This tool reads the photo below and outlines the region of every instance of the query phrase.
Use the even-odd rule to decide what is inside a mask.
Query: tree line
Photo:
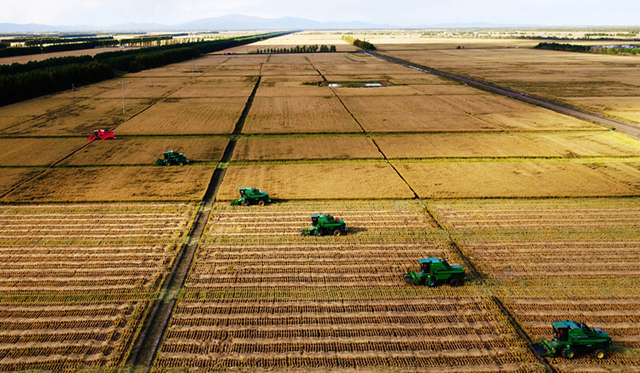
[[[328,46],[324,45],[319,46],[317,45],[312,45],[308,46],[304,45],[290,48],[273,48],[259,49],[254,53],[261,54],[268,54],[291,53],[314,53],[319,52],[323,53],[332,52],[336,52],[337,50],[335,45]]]
[[[533,48],[540,49],[562,51],[586,53],[609,54],[627,54],[636,55],[640,54],[640,48],[634,47],[617,47],[595,46],[590,46],[571,44],[549,43],[540,43]]]
[[[365,40],[362,40],[354,38],[346,35],[341,38],[344,40],[355,46],[356,46],[364,50],[376,50],[376,47],[371,43]]]
[[[118,40],[112,39],[114,40],[101,40],[76,43],[55,44],[46,46],[14,47],[0,48],[0,58],[9,57],[31,55],[46,53],[51,53],[67,51],[91,49],[101,47],[117,46],[119,44]]]
[[[122,72],[134,72],[192,59],[201,55],[286,34],[290,32],[276,32],[203,42],[197,42],[146,48],[125,51],[100,53],[93,57],[89,56],[57,58],[23,64],[16,64],[0,66],[0,106],[9,104],[60,91],[70,89],[72,85],[79,86],[110,79]]]

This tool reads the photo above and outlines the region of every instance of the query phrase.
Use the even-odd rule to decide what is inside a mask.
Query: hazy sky
[[[0,23],[41,23],[53,25],[83,25],[104,26],[131,22],[176,24],[203,18],[216,17],[232,13],[271,18],[286,16],[309,18],[319,21],[361,21],[402,26],[480,22],[499,24],[578,25],[629,25],[640,24],[640,0],[392,0],[386,1],[364,0],[335,0],[313,1],[287,0],[65,0],[0,0]]]

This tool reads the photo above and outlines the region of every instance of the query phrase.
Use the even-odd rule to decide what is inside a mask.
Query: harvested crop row
[[[135,303],[89,304],[64,305],[32,304],[28,310],[20,306],[2,306],[0,321],[0,370],[47,369],[57,371],[68,369],[77,369],[81,367],[105,367],[117,365],[124,352],[131,344],[137,327],[147,307],[146,302],[133,302]]]
[[[564,358],[549,358],[553,364],[566,365],[565,369],[587,364],[592,366],[611,365],[640,366],[640,359],[631,352],[635,349],[640,348],[640,304],[637,298],[624,298],[613,299],[605,297],[589,298],[571,298],[560,301],[556,300],[533,298],[505,298],[504,303],[510,310],[512,314],[530,337],[535,340],[543,338],[550,339],[552,334],[551,322],[562,320],[572,320],[578,322],[584,322],[590,326],[599,328],[607,332],[612,338],[612,342],[616,349],[610,352],[607,360],[598,360],[589,354],[579,354],[569,366]]]
[[[203,367],[224,366],[228,368],[278,368],[301,369],[311,367],[313,356],[323,356],[323,364],[330,363],[325,359],[335,359],[335,368],[349,368],[353,358],[365,354],[374,355],[378,358],[362,359],[359,368],[407,367],[425,363],[433,367],[442,367],[457,363],[459,354],[463,351],[474,356],[466,362],[475,366],[481,363],[484,356],[511,361],[521,368],[532,361],[521,341],[512,338],[507,324],[492,302],[481,298],[442,298],[443,305],[425,300],[384,302],[363,300],[356,302],[249,302],[241,303],[181,302],[176,310],[155,366],[159,368],[184,364]],[[299,360],[293,359],[302,350],[306,358]],[[251,354],[252,358],[236,358],[237,354]],[[223,340],[232,342],[227,344],[215,343]],[[427,354],[429,361],[419,360]]]
[[[490,277],[500,279],[535,279],[548,277],[561,278],[587,278],[592,279],[601,278],[606,279],[614,277],[640,277],[639,265],[640,261],[637,255],[638,241],[604,242],[577,242],[499,243],[488,243],[466,242],[460,246],[462,250],[471,253],[483,273]]]
[[[0,206],[0,244],[15,246],[22,244],[26,246],[49,246],[54,242],[61,242],[65,245],[73,244],[74,240],[91,241],[93,245],[100,245],[110,241],[143,241],[147,244],[156,240],[162,242],[177,240],[185,235],[188,230],[195,211],[195,204],[178,203],[171,212],[169,204],[158,204],[86,205],[88,206],[69,204],[41,206],[42,208],[29,208],[25,206]]]

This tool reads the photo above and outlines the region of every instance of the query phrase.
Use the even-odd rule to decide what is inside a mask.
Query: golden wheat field
[[[255,43],[0,108],[0,314],[0,371],[34,371],[271,372],[546,372],[624,372],[640,370],[640,232],[640,140],[598,125],[369,56],[341,39],[344,31],[309,31],[289,34]],[[637,113],[635,59],[532,50],[537,41],[522,39],[439,38],[381,31],[352,34],[374,42],[382,53],[565,101],[628,119]],[[603,361],[581,352],[573,359],[536,356],[527,341],[552,337],[551,322],[569,319],[608,331],[615,347]],[[409,285],[402,274],[419,270],[419,258],[439,257],[464,268],[468,280],[458,287]],[[339,236],[301,236],[318,212],[344,220],[349,231]],[[264,206],[230,206],[240,187],[256,187],[269,193],[272,202]],[[336,44],[336,53],[256,54],[257,49]],[[181,166],[153,166],[168,149],[184,153],[191,162]],[[88,142],[87,137],[96,129],[114,130],[116,140]],[[146,349],[157,352],[140,364]],[[123,81],[126,113],[122,113]]]
[[[423,65],[482,79],[529,93],[558,100],[615,117],[638,122],[640,89],[637,78],[637,68],[640,63],[635,56],[618,56],[538,50],[527,48],[512,49],[513,43],[487,43],[487,47],[467,45],[465,49],[453,50],[457,45],[465,45],[463,40],[451,39],[447,44],[425,43],[407,48],[390,48],[382,52],[395,57],[409,60]]]

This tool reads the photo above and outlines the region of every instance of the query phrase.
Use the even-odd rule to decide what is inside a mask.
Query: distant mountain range
[[[103,31],[199,31],[256,30],[282,30],[305,29],[355,29],[388,28],[393,26],[375,24],[357,21],[349,22],[321,22],[309,19],[292,17],[268,18],[254,17],[236,14],[218,17],[201,19],[185,23],[172,25],[166,25],[154,23],[131,23],[99,27],[86,25],[66,26],[57,26],[38,24],[22,24],[0,23],[0,33],[23,32],[50,32]]]
[[[201,19],[185,23],[172,25],[166,25],[154,23],[131,23],[99,27],[86,25],[66,26],[55,26],[39,24],[22,24],[0,23],[0,33],[24,32],[63,32],[96,31],[101,32],[112,31],[116,32],[133,31],[207,31],[248,30],[284,30],[307,29],[380,29],[399,28],[401,27],[384,24],[376,24],[358,21],[346,22],[321,22],[309,19],[293,17],[269,18],[254,17],[237,14],[231,14],[225,16]],[[529,27],[534,25],[504,25],[484,23],[454,23],[446,24],[415,26],[409,28],[458,28],[481,27]]]

